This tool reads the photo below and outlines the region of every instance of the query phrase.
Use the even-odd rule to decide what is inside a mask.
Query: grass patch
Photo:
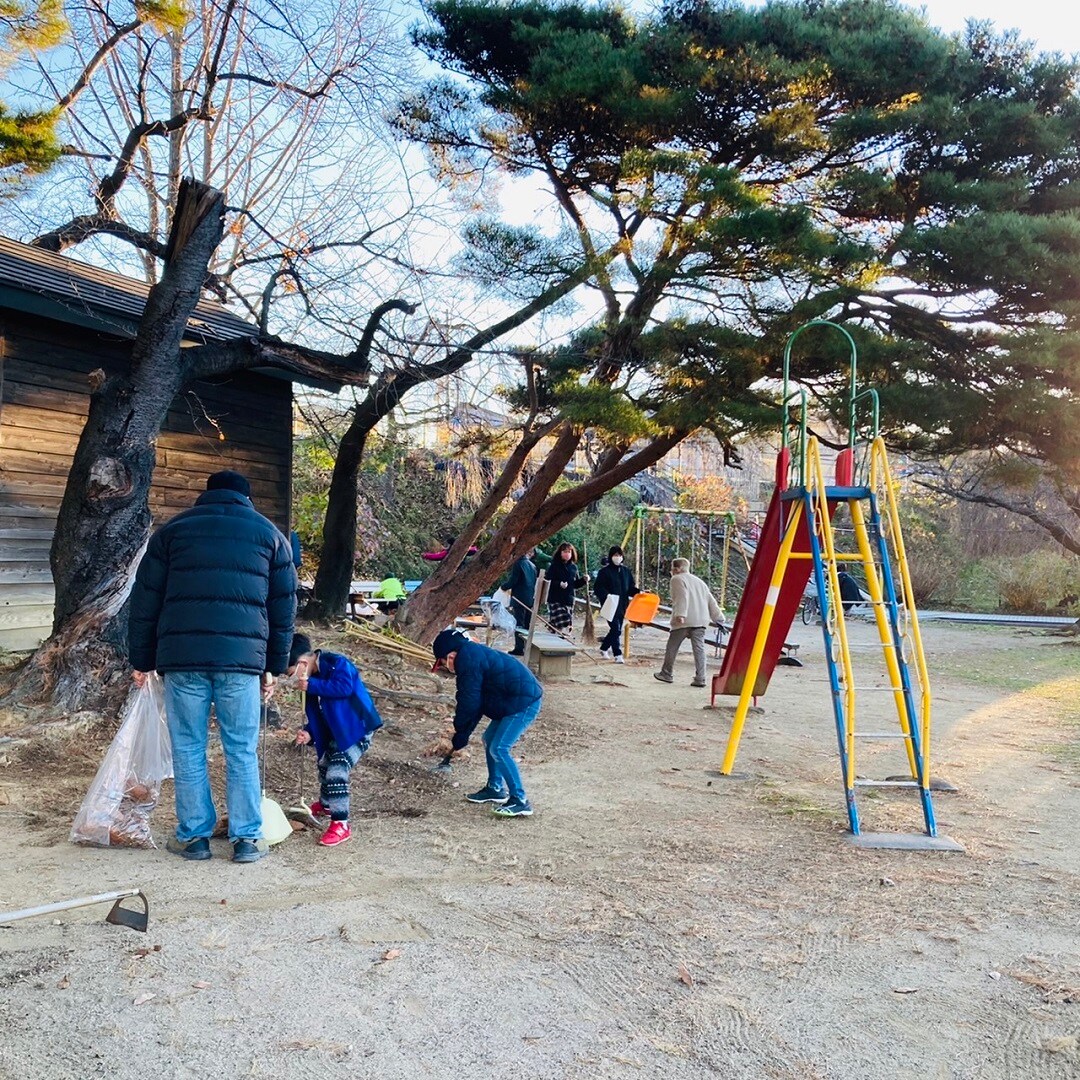
[[[1080,677],[1072,677],[1038,685],[1025,691],[1022,696],[1046,706],[1053,720],[1063,726],[1064,741],[1042,745],[1040,750],[1056,761],[1080,771]]]
[[[795,817],[800,815],[823,816],[834,818],[838,815],[834,807],[825,807],[809,801],[806,796],[775,788],[763,788],[756,793],[758,799],[763,805],[767,806],[788,817]]]
[[[1023,645],[1009,650],[987,649],[928,658],[931,687],[937,675],[971,685],[1020,692],[1068,679],[1077,671],[1078,659],[1075,648],[1056,643]]]

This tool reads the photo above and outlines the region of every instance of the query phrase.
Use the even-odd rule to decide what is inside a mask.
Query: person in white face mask
[[[624,564],[624,553],[621,547],[615,545],[609,550],[608,564],[602,567],[596,576],[595,593],[602,609],[609,597],[617,598],[615,609],[609,619],[609,631],[601,643],[601,655],[613,657],[616,663],[624,663],[621,644],[623,622],[630,598],[638,593],[632,573]]]

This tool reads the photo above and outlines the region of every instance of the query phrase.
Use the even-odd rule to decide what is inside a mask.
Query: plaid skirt
[[[568,605],[548,603],[548,621],[553,630],[560,632],[568,632],[572,630],[572,608]]]

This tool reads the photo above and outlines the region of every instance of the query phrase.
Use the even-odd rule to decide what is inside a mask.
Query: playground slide
[[[782,502],[778,487],[773,493],[719,673],[713,680],[713,695],[737,695],[741,693],[770,583],[776,564],[784,527],[798,502]],[[754,695],[764,694],[783,648],[786,636],[799,609],[813,566],[812,560],[793,558],[788,562],[754,689]],[[810,552],[810,539],[803,516],[794,543],[793,552]]]

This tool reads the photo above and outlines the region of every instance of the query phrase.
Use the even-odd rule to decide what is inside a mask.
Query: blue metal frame
[[[830,487],[825,490],[826,503],[854,499],[868,499],[870,511],[867,526],[871,542],[876,547],[881,563],[883,597],[886,603],[909,729],[912,750],[916,764],[917,782],[927,835],[938,836],[931,794],[924,783],[924,769],[919,726],[908,665],[903,653],[899,621],[899,607],[888,549],[881,527],[881,520],[876,496],[867,488]],[[834,653],[834,638],[830,630],[830,595],[812,494],[804,487],[789,493],[790,501],[802,500],[812,555],[814,580],[818,592],[828,676],[832,698],[842,780],[850,829],[853,835],[860,835],[860,822],[855,789],[847,786],[848,770],[844,697]]]
[[[909,668],[903,653],[901,633],[899,623],[899,608],[888,548],[882,528],[877,496],[871,491],[869,498],[870,516],[868,526],[871,542],[877,545],[882,575],[882,593],[886,603],[892,635],[894,652],[900,674],[906,713],[909,725],[911,743],[916,765],[916,776],[927,832],[931,836],[937,836],[936,820],[931,797],[925,781],[925,769],[920,738],[920,727],[911,682]]]

